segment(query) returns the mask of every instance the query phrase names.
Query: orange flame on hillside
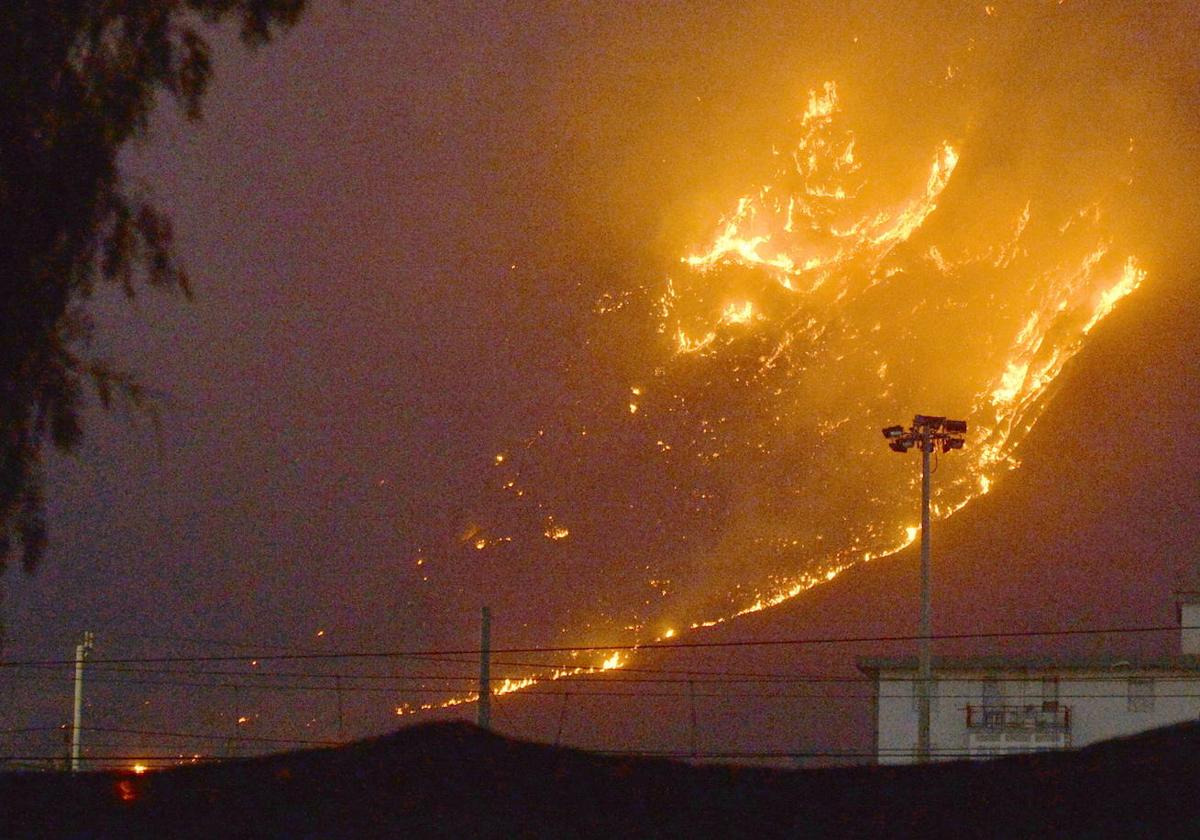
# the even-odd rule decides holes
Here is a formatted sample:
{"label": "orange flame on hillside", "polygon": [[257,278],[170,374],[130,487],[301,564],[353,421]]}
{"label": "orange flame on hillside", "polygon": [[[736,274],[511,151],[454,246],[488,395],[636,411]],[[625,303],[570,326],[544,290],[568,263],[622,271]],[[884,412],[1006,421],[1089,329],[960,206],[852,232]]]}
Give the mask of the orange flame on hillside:
{"label": "orange flame on hillside", "polygon": [[[736,533],[730,525],[727,549],[754,548],[766,571],[747,562],[745,575],[721,602],[711,598],[674,610],[645,599],[634,622],[623,626],[643,642],[647,627],[671,627],[653,640],[675,638],[677,627],[704,628],[781,603],[837,576],[852,565],[897,553],[920,535],[911,522],[917,476],[880,446],[877,429],[921,411],[965,416],[971,427],[966,449],[949,457],[935,487],[934,517],[943,519],[992,489],[999,475],[1017,466],[1019,447],[1048,404],[1047,393],[1097,325],[1146,280],[1146,271],[1107,228],[1111,190],[1086,206],[1064,209],[1038,196],[988,207],[987,239],[968,243],[938,220],[950,213],[957,223],[980,212],[979,198],[969,205],[954,190],[961,163],[971,160],[971,146],[949,138],[932,144],[909,171],[881,172],[870,166],[870,149],[848,129],[837,84],[829,81],[809,93],[792,149],[774,152],[774,177],[735,199],[704,245],[683,257],[650,300],[664,355],[616,403],[626,421],[651,430],[652,455],[672,464],[688,458],[734,487],[767,493],[771,483],[750,484],[745,472],[783,461],[796,466],[795,487],[771,500],[778,505]],[[544,682],[620,668],[626,660],[615,654],[604,662],[506,680],[493,691],[503,695]],[[704,396],[725,395],[742,416],[703,413]],[[553,542],[586,531],[564,528],[542,513],[542,535]],[[688,439],[673,439],[664,420],[674,412],[692,424]],[[442,702],[398,707],[397,714],[454,706],[478,697],[466,695]],[[611,292],[597,308],[600,315],[622,310],[629,296]],[[856,499],[851,513],[817,503],[842,498]],[[648,564],[655,599],[670,593],[655,584],[665,576]],[[472,534],[477,549],[489,548],[497,540]],[[706,502],[711,495],[689,486],[692,498]]]}
{"label": "orange flame on hillside", "polygon": [[[1059,242],[1030,242],[1031,202],[1025,202],[1008,239],[978,252],[949,256],[933,243],[918,255],[900,248],[921,233],[951,183],[959,161],[959,150],[947,140],[933,151],[926,175],[915,193],[881,206],[860,201],[867,185],[854,134],[838,126],[840,107],[837,85],[828,81],[821,90],[810,92],[796,147],[783,158],[776,179],[739,198],[707,247],[681,260],[693,273],[687,286],[670,278],[655,308],[661,317],[658,332],[673,335],[676,355],[714,358],[740,352],[745,329],[760,328],[768,348],[753,361],[760,379],[797,347],[816,346],[831,339],[831,325],[842,321],[845,343],[871,346],[882,387],[877,396],[858,400],[864,417],[895,393],[887,372],[896,349],[868,340],[869,332],[853,322],[883,289],[913,310],[986,306],[995,291],[959,279],[984,270],[1018,300],[1001,311],[1007,323],[1018,310],[1023,320],[1005,340],[1002,324],[994,336],[1005,342],[1000,353],[978,353],[973,367],[964,368],[960,382],[974,383],[970,392],[956,395],[973,428],[959,475],[937,487],[936,516],[946,517],[991,488],[999,471],[1017,466],[1016,450],[1044,408],[1047,389],[1082,346],[1084,338],[1123,298],[1138,288],[1147,275],[1133,255],[1116,256],[1111,238],[1100,230],[1104,209],[1098,204],[1083,208],[1056,227]],[[705,627],[782,602],[834,577],[850,565],[895,553],[915,541],[916,529],[876,522],[810,570],[782,579],[724,617],[692,622],[691,627]],[[744,292],[746,269],[761,272],[783,295],[760,286],[770,301],[748,301],[705,310],[707,300]],[[945,306],[928,296],[928,277],[944,280]],[[1029,255],[1037,248],[1064,255],[1042,268]],[[818,424],[818,435],[829,436],[847,421]],[[906,292],[904,282],[919,277],[920,292]],[[834,369],[844,356],[835,356],[827,368]]]}

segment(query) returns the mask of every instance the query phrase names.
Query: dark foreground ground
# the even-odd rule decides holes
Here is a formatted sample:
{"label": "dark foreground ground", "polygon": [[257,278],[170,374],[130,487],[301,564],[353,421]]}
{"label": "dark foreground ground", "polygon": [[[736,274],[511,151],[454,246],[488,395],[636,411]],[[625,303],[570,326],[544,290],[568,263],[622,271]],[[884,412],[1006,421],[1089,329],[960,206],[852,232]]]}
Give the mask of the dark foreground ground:
{"label": "dark foreground ground", "polygon": [[1200,725],[1188,724],[1073,752],[906,769],[863,768],[781,771],[720,766],[694,767],[667,761],[607,757],[505,739],[464,724],[435,724],[338,749],[308,751],[134,776],[115,774],[9,774],[0,776],[0,837],[132,837],[490,837],[953,836],[1194,837],[1200,835]]}

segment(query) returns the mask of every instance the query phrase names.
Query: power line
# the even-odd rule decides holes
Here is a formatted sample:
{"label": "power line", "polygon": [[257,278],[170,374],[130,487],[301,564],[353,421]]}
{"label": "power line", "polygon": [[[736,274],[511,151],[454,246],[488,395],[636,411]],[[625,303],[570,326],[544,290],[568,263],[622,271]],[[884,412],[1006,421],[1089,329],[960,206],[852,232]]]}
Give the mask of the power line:
{"label": "power line", "polygon": [[[881,756],[892,758],[912,758],[917,754],[915,749],[885,750],[878,751],[830,750],[725,751],[694,752],[683,750],[581,750],[605,756],[620,757],[677,759],[712,759],[716,760],[830,758],[876,759]],[[949,750],[932,748],[929,753],[943,759],[968,758],[979,759],[985,757],[959,749]]]}
{"label": "power line", "polygon": [[[521,647],[497,649],[491,652],[501,654],[607,652],[632,651],[648,652],[661,650],[820,645],[826,644],[887,643],[913,642],[921,638],[916,635],[823,637],[761,640],[740,640],[701,642],[669,642],[576,646]],[[351,659],[377,659],[464,656],[481,654],[480,649],[392,651],[349,651],[282,654],[133,657],[88,660],[95,664],[139,664],[195,662],[293,661]],[[1083,628],[1057,630],[989,631],[937,635],[930,638],[943,641],[978,639],[1050,637],[1168,632],[1177,633],[1181,630],[1200,630],[1200,627],[1170,626]],[[73,664],[73,660],[23,660],[0,662],[0,668],[64,666]]]}
{"label": "power line", "polygon": [[292,651],[304,653],[314,653],[321,652],[314,648],[295,645],[269,644],[197,637],[153,634],[142,634],[110,633],[106,632],[104,637],[158,641],[183,642],[192,644],[220,646],[238,649],[260,649],[280,651]]}
{"label": "power line", "polygon": [[[207,756],[187,756],[177,755],[173,756],[134,754],[89,754],[82,757],[86,762],[111,761],[152,762],[168,762],[188,764],[197,763],[211,763],[223,760],[219,757]],[[11,762],[21,761],[62,763],[64,759],[59,755],[15,755],[0,755],[0,761]]]}
{"label": "power line", "polygon": [[[188,687],[214,690],[242,689],[264,693],[295,691],[368,693],[446,695],[454,691],[453,682],[473,683],[473,677],[450,674],[361,674],[337,672],[157,668],[127,666],[182,663],[360,659],[398,657],[474,665],[474,660],[453,660],[469,651],[385,652],[354,651],[275,655],[131,657],[95,660],[94,681],[122,685],[140,685],[155,688]],[[572,663],[561,666],[543,662],[499,660],[505,666],[552,670],[586,668],[581,674],[535,675],[536,685],[521,692],[527,696],[551,696],[564,699],[571,693],[553,690],[554,682],[594,681],[594,688],[574,688],[574,697],[618,697],[642,700],[699,698],[737,701],[741,699],[847,701],[877,700],[877,693],[787,692],[786,686],[828,686],[876,683],[874,678],[825,674],[761,674],[736,671],[638,668],[599,669]],[[682,642],[637,646],[510,648],[507,653],[551,653],[624,650],[647,652],[660,649],[727,648],[855,642],[896,642],[912,640],[914,636],[880,636],[872,637]],[[1167,627],[1125,627],[946,634],[939,639],[974,639],[1160,632],[1179,632],[1178,624]],[[244,735],[185,733],[95,728],[96,732],[154,737],[253,743],[329,746],[337,742]],[[725,691],[617,690],[602,687],[611,683],[656,686],[740,686],[779,684],[783,691]],[[61,677],[49,668],[68,666],[71,661],[34,661],[2,663],[10,675],[32,679]],[[235,677],[223,682],[124,678],[122,674],[156,676]],[[1059,693],[1059,701],[1090,698],[1127,699],[1126,693]],[[1133,676],[1125,671],[1069,679],[1065,681],[1118,681]],[[1037,683],[1039,674],[997,678],[1002,683]],[[1157,699],[1198,699],[1200,694],[1189,692],[1156,693]],[[737,758],[734,754],[700,753],[693,749],[678,757]],[[977,694],[941,694],[938,701],[979,700]],[[382,681],[405,683],[424,681],[444,684],[439,687],[378,684]],[[1200,678],[1173,675],[1154,676],[1157,681],[1180,681]],[[882,695],[883,700],[911,700],[910,694]],[[1009,698],[1009,705],[1019,705],[1032,698]],[[774,754],[746,754],[739,757],[781,757]],[[302,680],[319,680],[321,684],[305,684]],[[20,672],[20,668],[37,669],[30,673]],[[106,760],[93,754],[89,760]],[[330,684],[343,678],[349,683]],[[786,753],[796,758],[806,753]]]}
{"label": "power line", "polygon": [[[604,682],[689,683],[733,684],[782,682],[787,683],[853,683],[874,684],[877,680],[871,677],[806,672],[792,673],[763,673],[717,670],[702,671],[690,670],[623,667],[612,669],[565,673],[537,678],[539,682],[587,681],[596,678]],[[473,686],[478,680],[475,675],[435,674],[367,674],[348,672],[244,671],[118,667],[97,667],[100,673],[162,674],[190,676],[228,676],[264,679],[307,678],[315,679],[466,682]],[[987,677],[994,682],[1030,682],[1041,678],[1035,673],[1031,675]],[[1123,678],[1124,672],[1114,671],[1112,675],[1094,676],[1070,676],[1071,681],[1104,681]],[[1191,680],[1200,678],[1200,671],[1195,675],[1162,674],[1154,677],[1159,680]],[[502,664],[532,668],[557,668],[545,663],[509,663]],[[18,675],[24,678],[61,677],[56,673]],[[896,677],[883,682],[904,682],[908,680]],[[531,675],[518,673],[511,679],[522,679]],[[658,674],[679,676],[636,676],[639,674]],[[954,681],[954,677],[942,677],[940,681]],[[335,690],[335,685],[322,687],[328,690]]]}
{"label": "power line", "polygon": [[[751,750],[697,751],[673,749],[589,749],[562,746],[556,747],[547,746],[548,749],[562,749],[608,757],[653,758],[681,760],[720,760],[832,758],[845,759],[912,758],[916,753],[915,749],[885,748],[878,750],[848,750],[826,749],[798,750]],[[217,756],[191,755],[176,755],[116,754],[104,753],[85,756],[87,761],[141,761],[178,764],[215,763],[228,760]],[[1000,753],[982,755],[957,748],[932,748],[930,753],[943,760],[996,758],[1014,755],[1030,756],[1050,752]],[[0,755],[0,761],[62,762],[62,755]]]}
{"label": "power line", "polygon": [[[443,693],[455,690],[453,684],[430,688],[423,685],[358,685],[353,682],[309,684],[287,683],[143,679],[108,676],[113,674],[178,675],[227,675],[277,680],[318,678],[326,680],[389,680],[399,682],[426,682],[465,683],[464,689],[475,686],[475,677],[451,675],[423,675],[419,676],[339,674],[299,674],[280,672],[263,674],[221,671],[190,671],[170,669],[134,669],[111,668],[99,670],[93,681],[107,684],[224,689],[243,688],[256,691],[299,690],[318,692],[412,692]],[[799,674],[792,675],[778,674],[754,676],[721,676],[721,672],[709,672],[705,678],[626,676],[622,670],[546,677],[531,676],[535,680],[523,693],[539,693],[530,690],[536,685],[548,688],[557,683],[562,683],[683,685],[862,685],[875,685],[875,678],[834,675]],[[1130,672],[1114,671],[1103,675],[1082,675],[1060,678],[1059,682],[1100,683],[1135,678]],[[1015,684],[1039,683],[1043,678],[1036,672],[1028,675],[987,677],[989,682]],[[1192,682],[1200,679],[1198,674],[1164,674],[1151,677],[1159,682]],[[60,680],[62,675],[42,672],[18,673],[9,676],[26,680]],[[941,677],[938,684],[968,681],[963,678]],[[896,678],[881,680],[885,683],[908,683],[911,679]]]}
{"label": "power line", "polygon": [[340,742],[328,740],[317,740],[297,738],[276,738],[250,735],[208,734],[189,732],[180,732],[103,727],[89,727],[85,726],[83,730],[111,734],[121,734],[201,740],[216,740],[225,741],[234,739],[245,742],[253,742],[279,744],[299,744],[313,746],[338,746]]}
{"label": "power line", "polygon": [[[694,697],[708,699],[809,699],[826,701],[839,700],[911,700],[911,694],[835,693],[826,691],[786,692],[747,691],[689,692],[661,690],[610,690],[577,687],[564,691],[552,690],[552,681],[546,681],[520,690],[522,697],[561,697],[565,693],[577,698],[604,697],[642,698],[646,699]],[[108,684],[171,688],[204,688],[217,690],[240,689],[264,693],[277,692],[303,692],[328,693],[338,691],[331,686],[242,684],[236,683],[207,683],[172,680],[105,679],[96,677],[93,682]],[[456,689],[450,687],[343,686],[342,691],[355,694],[424,695],[444,696]],[[1103,699],[1126,699],[1128,693],[1064,693],[1060,690],[1055,696],[1060,700]],[[1200,699],[1200,692],[1156,692],[1157,699]],[[937,700],[979,700],[979,692],[947,694],[938,692]],[[1020,700],[1041,701],[1040,695],[1015,698],[1008,705],[1021,705]],[[1087,679],[1094,682],[1110,682],[1129,678],[1122,676]],[[494,702],[510,694],[516,697],[516,691],[493,695]],[[1005,682],[1026,683],[1039,681],[1014,678]],[[810,683],[814,685],[838,684],[837,680]],[[862,680],[845,680],[853,684],[862,684]],[[682,680],[675,683],[686,685],[690,681]],[[628,681],[637,685],[641,681]],[[1187,679],[1200,680],[1199,676]]]}
{"label": "power line", "polygon": [[[343,684],[340,688],[336,685],[276,684],[237,682],[205,682],[164,679],[158,680],[96,676],[92,681],[103,684],[222,689],[241,688],[258,692],[291,691],[370,693],[410,693],[443,694],[456,690],[455,686],[428,687],[399,685],[391,686]],[[641,685],[706,685],[710,686],[775,684],[784,685],[874,685],[875,681],[869,678],[796,676],[765,679],[740,678],[692,680],[675,678],[615,677],[598,680],[594,685],[624,684]],[[520,691],[525,695],[552,694],[556,696],[563,692],[545,690],[557,683],[582,682],[584,674],[556,679],[541,679]],[[1110,675],[1069,677],[1059,682],[1102,683],[1136,678],[1122,672]],[[1015,684],[1041,683],[1041,676],[1030,676],[989,678],[989,682]],[[1200,680],[1200,673],[1194,675],[1169,675],[1153,677],[1157,682],[1191,682]],[[601,696],[611,693],[599,689],[575,688],[583,696]],[[1116,697],[1112,694],[1091,694],[1069,695],[1059,693],[1059,697]],[[475,685],[469,677],[444,678],[467,683],[461,690],[467,690]],[[745,692],[726,692],[724,696],[764,696]],[[1192,697],[1198,694],[1161,694],[1157,697]],[[938,680],[939,684],[970,681],[947,678]],[[29,679],[44,679],[47,675],[24,675]],[[886,680],[885,682],[906,683],[912,680]],[[793,696],[839,696],[830,694],[815,695],[810,694]],[[869,697],[876,696],[863,694],[842,696]],[[940,697],[974,696],[941,694]],[[884,695],[885,700],[904,695]]]}

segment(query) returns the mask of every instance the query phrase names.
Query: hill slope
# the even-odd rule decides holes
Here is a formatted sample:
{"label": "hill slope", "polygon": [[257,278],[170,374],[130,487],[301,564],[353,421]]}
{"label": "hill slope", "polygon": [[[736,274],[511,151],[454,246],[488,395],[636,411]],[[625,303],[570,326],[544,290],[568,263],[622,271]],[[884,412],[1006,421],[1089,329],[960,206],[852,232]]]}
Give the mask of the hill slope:
{"label": "hill slope", "polygon": [[[1200,429],[1200,385],[1192,373],[1194,349],[1200,345],[1199,310],[1185,283],[1157,281],[1120,306],[1065,373],[1062,387],[1022,450],[1023,466],[1003,478],[990,494],[934,528],[934,628],[936,634],[1175,625],[1171,588],[1192,578],[1200,544]],[[558,684],[545,687],[548,696],[502,697],[496,719],[502,731],[596,748],[722,752],[731,750],[853,754],[870,752],[869,686],[856,682],[855,656],[912,653],[912,644],[861,643],[660,651],[638,655],[634,668],[723,673],[814,674],[852,682],[786,684],[721,682],[719,678],[676,673],[671,684],[615,681],[637,679],[637,674],[611,675],[600,693]],[[702,641],[761,639],[870,638],[912,635],[917,629],[919,555],[915,546],[899,555],[860,566],[782,606],[686,637]],[[939,643],[938,652],[1175,654],[1179,635],[1172,633],[1029,637]],[[911,460],[896,471],[917,468]]]}
{"label": "hill slope", "polygon": [[338,749],[305,752],[135,776],[26,774],[0,777],[0,829],[5,837],[364,837],[387,836],[492,837],[864,836],[868,835],[988,837],[993,836],[1179,836],[1200,829],[1200,802],[1192,794],[1200,778],[1200,725],[1186,725],[1076,752],[904,769],[860,768],[788,771],[726,767],[695,767],[669,762],[606,757],[508,740],[459,723],[423,726]]}

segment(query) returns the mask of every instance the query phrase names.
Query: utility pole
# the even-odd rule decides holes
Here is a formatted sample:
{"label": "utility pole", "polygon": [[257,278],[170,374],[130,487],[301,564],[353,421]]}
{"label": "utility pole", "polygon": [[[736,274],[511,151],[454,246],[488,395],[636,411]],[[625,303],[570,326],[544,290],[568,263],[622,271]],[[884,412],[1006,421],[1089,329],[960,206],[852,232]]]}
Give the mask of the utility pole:
{"label": "utility pole", "polygon": [[695,684],[693,680],[689,680],[690,720],[690,748],[692,760],[696,760],[698,756],[697,727],[697,721],[695,697]]}
{"label": "utility pole", "polygon": [[335,676],[337,699],[337,738],[339,745],[345,743],[344,734],[343,702],[341,674]]}
{"label": "utility pole", "polygon": [[221,688],[229,688],[232,693],[232,706],[231,727],[224,746],[224,758],[236,758],[238,754],[238,745],[240,738],[240,728],[242,724],[242,717],[240,713],[240,689],[237,683],[226,683],[219,686]]}
{"label": "utility pole", "polygon": [[490,635],[491,615],[489,607],[483,606],[481,614],[481,628],[478,715],[478,726],[484,729],[490,729],[491,707],[490,666]]}
{"label": "utility pole", "polygon": [[78,772],[80,768],[82,711],[83,701],[83,684],[84,662],[93,647],[93,634],[85,631],[81,643],[75,647],[74,698],[70,768],[72,772]]}
{"label": "utility pole", "polygon": [[922,453],[920,608],[918,642],[918,677],[917,681],[918,721],[916,756],[918,762],[927,763],[931,756],[932,631],[931,584],[931,455],[936,444],[940,444],[942,453],[963,448],[967,425],[965,421],[917,414],[907,432],[902,426],[885,427],[882,431],[893,451],[904,453],[913,446],[919,445]]}
{"label": "utility pole", "polygon": [[560,708],[560,712],[554,745],[559,746],[561,742],[561,738],[563,731],[568,702],[570,698],[570,691],[565,691],[562,695],[562,704]]}

